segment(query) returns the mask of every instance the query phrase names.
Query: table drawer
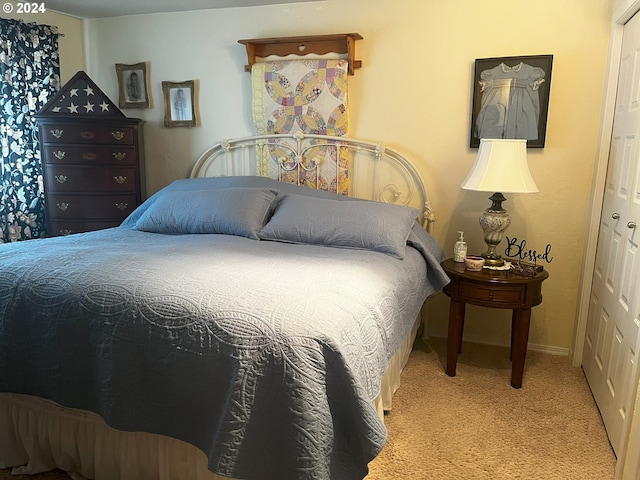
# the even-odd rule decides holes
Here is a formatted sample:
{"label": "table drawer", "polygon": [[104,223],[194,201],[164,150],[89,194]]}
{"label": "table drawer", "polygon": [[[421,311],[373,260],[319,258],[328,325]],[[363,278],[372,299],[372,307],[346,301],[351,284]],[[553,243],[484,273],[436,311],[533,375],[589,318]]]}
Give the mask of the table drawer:
{"label": "table drawer", "polygon": [[525,290],[519,286],[516,288],[509,288],[493,287],[489,288],[466,282],[460,283],[460,295],[462,299],[471,302],[469,303],[478,302],[489,303],[503,305],[519,305],[524,303]]}
{"label": "table drawer", "polygon": [[46,164],[76,164],[91,165],[96,164],[127,165],[137,165],[137,159],[136,148],[132,146],[95,146],[91,145],[81,146],[55,145],[49,145],[44,148],[44,158]]}
{"label": "table drawer", "polygon": [[100,168],[76,166],[55,166],[51,165],[46,167],[46,184],[48,191],[53,193],[74,192],[107,193],[132,192],[136,192],[136,169],[132,167],[112,168]]}
{"label": "table drawer", "polygon": [[42,143],[76,144],[78,143],[99,144],[126,145],[133,145],[134,141],[134,129],[129,127],[87,126],[75,125],[46,125],[42,130]]}
{"label": "table drawer", "polygon": [[120,195],[80,195],[50,194],[46,196],[47,206],[47,211],[51,221],[58,220],[123,220],[137,207],[137,199],[135,194],[128,195],[124,194]]}

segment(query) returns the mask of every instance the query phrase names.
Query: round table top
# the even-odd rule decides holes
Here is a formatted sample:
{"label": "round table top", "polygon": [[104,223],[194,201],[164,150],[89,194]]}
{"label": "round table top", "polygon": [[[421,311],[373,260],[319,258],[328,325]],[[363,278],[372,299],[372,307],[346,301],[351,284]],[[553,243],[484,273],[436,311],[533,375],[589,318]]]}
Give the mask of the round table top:
{"label": "round table top", "polygon": [[441,265],[450,278],[456,277],[476,281],[491,283],[507,283],[511,284],[516,283],[522,283],[541,282],[550,276],[548,272],[542,269],[533,276],[518,275],[509,270],[500,270],[484,268],[480,271],[475,271],[467,270],[464,263],[455,262],[451,257],[442,262]]}

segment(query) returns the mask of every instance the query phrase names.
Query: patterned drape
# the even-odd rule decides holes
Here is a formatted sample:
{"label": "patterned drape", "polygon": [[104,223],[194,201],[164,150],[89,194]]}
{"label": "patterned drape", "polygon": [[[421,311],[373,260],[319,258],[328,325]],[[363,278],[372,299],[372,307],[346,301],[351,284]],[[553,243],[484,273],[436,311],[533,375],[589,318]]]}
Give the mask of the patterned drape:
{"label": "patterned drape", "polygon": [[[335,136],[345,136],[348,132],[347,83],[348,61],[340,59],[320,59],[318,60],[298,60],[255,63],[252,68],[252,100],[254,125],[257,134],[276,134],[301,132],[308,134],[319,134]],[[348,154],[342,152],[337,173],[336,172],[336,148],[318,147],[308,152],[300,166],[297,165],[283,181],[299,182],[325,190],[338,190],[344,194],[348,188]],[[270,145],[269,154],[275,158],[283,158],[283,145]],[[261,172],[266,175],[272,176],[270,172]],[[316,161],[319,166],[315,168]]]}
{"label": "patterned drape", "polygon": [[34,114],[49,101],[59,88],[59,74],[58,35],[56,27],[43,25],[27,24],[19,20],[0,19],[0,143],[2,153],[0,162],[0,243],[41,237],[45,235],[44,203],[42,173],[38,135]]}

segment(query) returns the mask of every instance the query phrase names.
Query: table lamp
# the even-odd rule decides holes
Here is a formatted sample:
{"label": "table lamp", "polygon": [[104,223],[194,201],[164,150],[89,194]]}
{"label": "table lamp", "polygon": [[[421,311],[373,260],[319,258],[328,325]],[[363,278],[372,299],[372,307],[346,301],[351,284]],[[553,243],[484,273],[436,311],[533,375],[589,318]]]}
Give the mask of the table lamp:
{"label": "table lamp", "polygon": [[480,139],[480,143],[477,157],[473,166],[461,187],[466,190],[496,192],[489,198],[492,202],[491,206],[482,213],[479,220],[484,232],[484,240],[488,247],[487,251],[481,254],[485,261],[485,265],[494,266],[504,266],[504,261],[500,255],[496,253],[496,248],[501,241],[503,234],[511,222],[511,218],[502,206],[502,202],[506,200],[502,193],[531,193],[539,192],[528,168],[526,140],[522,139]]}

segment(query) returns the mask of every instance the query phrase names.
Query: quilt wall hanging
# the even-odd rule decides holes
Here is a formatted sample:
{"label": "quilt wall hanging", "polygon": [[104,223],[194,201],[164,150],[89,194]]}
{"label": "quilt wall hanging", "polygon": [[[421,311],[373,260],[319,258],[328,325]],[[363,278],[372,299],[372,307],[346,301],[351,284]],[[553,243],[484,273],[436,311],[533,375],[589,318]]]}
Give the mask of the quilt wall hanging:
{"label": "quilt wall hanging", "polygon": [[[319,134],[335,136],[344,136],[348,134],[348,93],[347,85],[348,63],[345,59],[304,59],[254,63],[252,67],[252,105],[254,126],[258,135],[272,133],[294,133],[298,131],[307,134]],[[281,143],[268,145],[258,160],[259,174],[272,176],[274,172],[267,171],[271,159],[289,159],[281,165],[284,172],[282,180],[294,183],[303,183],[315,188],[347,193],[349,188],[348,173],[350,155],[345,150],[328,147],[314,147],[300,159],[292,159],[285,151],[287,146]]]}

